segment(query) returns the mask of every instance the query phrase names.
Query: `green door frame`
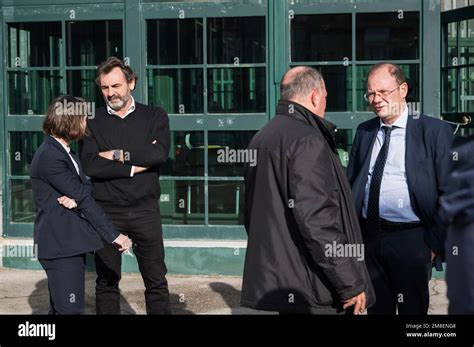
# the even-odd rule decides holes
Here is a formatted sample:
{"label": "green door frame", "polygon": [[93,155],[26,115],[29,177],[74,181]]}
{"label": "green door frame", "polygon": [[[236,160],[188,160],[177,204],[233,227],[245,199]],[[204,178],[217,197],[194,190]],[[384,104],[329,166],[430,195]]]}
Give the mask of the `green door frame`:
{"label": "green door frame", "polygon": [[423,6],[422,17],[422,28],[420,40],[423,44],[422,49],[422,99],[421,110],[424,114],[438,118],[441,118],[441,80],[439,71],[441,70],[441,39],[440,35],[441,25],[441,9],[439,1],[429,0],[431,1],[422,1]]}
{"label": "green door frame", "polygon": [[[205,19],[215,17],[240,17],[263,16],[267,17],[266,5],[268,0],[242,0],[226,1],[221,3],[201,2],[197,3],[189,2],[184,2],[177,4],[170,2],[158,3],[147,0],[142,0],[140,21],[136,23],[145,35],[146,29],[146,20],[157,19],[179,19],[181,14],[185,18],[201,18]],[[268,114],[226,114],[222,115],[210,114],[206,114],[207,108],[206,107],[207,101],[205,98],[204,103],[204,114],[198,115],[176,115],[170,114],[170,125],[173,130],[194,130],[203,131],[207,130],[211,131],[218,130],[251,130],[258,129],[268,121]],[[146,76],[146,64],[145,60],[146,54],[142,54],[142,62],[143,66],[140,72],[140,76]],[[146,52],[145,36],[142,37],[141,44],[141,52]],[[196,66],[206,69],[213,66],[205,63]],[[233,64],[219,64],[219,67],[234,68]],[[267,55],[267,64],[252,64],[252,66],[267,65],[267,81],[268,79],[268,52]],[[203,36],[203,47],[206,48],[206,34],[204,31]],[[177,68],[181,65],[167,65],[166,68]],[[204,61],[206,61],[207,49],[203,49]],[[205,91],[207,86],[207,79],[204,77],[204,85]],[[245,66],[245,63],[238,66]],[[202,29],[205,30],[205,24]]]}
{"label": "green door frame", "polygon": [[[28,179],[28,176],[18,176],[10,175],[10,163],[9,132],[18,131],[39,131],[42,127],[43,116],[35,115],[8,115],[8,71],[32,71],[44,69],[61,71],[62,75],[61,91],[65,93],[67,89],[66,80],[66,71],[75,69],[75,67],[66,69],[66,59],[65,42],[66,22],[73,20],[75,21],[106,20],[118,19],[123,21],[123,4],[105,0],[101,7],[101,10],[97,10],[97,6],[89,4],[78,4],[72,1],[61,1],[55,0],[45,1],[37,0],[33,6],[30,1],[4,0],[3,5],[2,27],[1,32],[4,44],[2,48],[2,54],[6,55],[7,33],[3,31],[7,23],[22,22],[61,22],[63,40],[60,47],[60,67],[48,68],[11,68],[3,67],[2,82],[4,91],[2,100],[4,113],[2,134],[3,147],[6,151],[2,162],[3,166],[2,181],[4,185],[3,235],[13,237],[32,237],[33,225],[29,223],[12,223],[10,203],[11,197],[10,180],[15,179]],[[81,66],[80,69],[95,68],[94,66]]]}
{"label": "green door frame", "polygon": [[[399,0],[396,4],[391,0],[379,0],[375,9],[372,1],[362,0],[332,0],[329,6],[327,0],[252,0],[212,2],[160,2],[148,0],[132,1],[100,0],[100,6],[88,3],[78,5],[76,0],[0,0],[2,7],[2,27],[0,31],[2,42],[6,42],[5,22],[62,21],[63,36],[65,31],[65,22],[71,20],[69,11],[75,10],[75,21],[118,19],[124,20],[124,56],[129,58],[131,64],[139,73],[141,80],[134,94],[137,101],[146,101],[146,28],[145,19],[179,18],[179,10],[184,10],[185,16],[205,18],[211,17],[266,16],[267,60],[265,64],[267,77],[267,113],[251,115],[242,114],[189,116],[170,115],[171,130],[194,130],[206,132],[220,130],[259,130],[274,114],[279,95],[280,78],[290,65],[290,9],[294,14],[353,13],[353,59],[350,63],[355,64],[355,12],[420,11],[420,59],[414,62],[420,63],[420,98],[422,113],[438,116],[440,108],[440,77],[433,70],[439,71],[440,48],[440,9],[437,1],[409,0]],[[206,225],[202,226],[164,226],[165,238],[228,239],[244,239],[246,235],[242,226]],[[3,233],[9,236],[32,236],[32,224],[10,224],[10,198],[9,179],[16,177],[9,175],[8,151],[1,151],[0,159],[3,164],[2,181],[4,186]],[[41,128],[42,116],[8,116],[8,93],[4,92],[0,105],[4,113],[0,128],[1,133],[7,135],[9,131],[36,131]],[[354,130],[361,122],[374,116],[367,112],[358,112],[354,110],[347,112],[328,112],[327,117],[341,128]],[[63,42],[61,49],[61,70],[64,74],[62,90],[66,91],[65,47]],[[3,77],[0,81],[4,91],[8,89],[7,70],[15,70],[1,66],[0,73]],[[9,143],[5,135],[0,140],[0,148],[8,149]],[[355,102],[355,69],[352,70],[353,100]],[[221,181],[238,180],[242,178],[217,177]],[[207,171],[208,154],[205,150],[205,166]],[[206,209],[209,197],[206,189],[205,197]],[[2,54],[6,54],[5,47],[0,46]],[[209,180],[206,174],[203,180]],[[206,38],[204,34],[204,49]]]}
{"label": "green door frame", "polygon": [[[356,61],[356,13],[364,13],[410,11],[420,12],[420,58],[415,60],[403,60],[393,61],[401,64],[413,63],[420,64],[419,78],[420,84],[420,102],[421,112],[433,116],[439,116],[440,81],[438,75],[433,73],[433,69],[439,71],[440,54],[439,50],[440,42],[437,29],[440,25],[439,14],[440,8],[438,3],[431,1],[415,0],[400,0],[395,3],[391,0],[378,0],[376,5],[371,1],[357,1],[334,0],[329,6],[325,0],[300,0],[296,2],[288,0],[286,10],[290,14],[296,15],[303,14],[351,13],[353,17],[352,24],[352,58],[349,62],[352,67],[352,110],[345,112],[326,112],[326,118],[336,124],[339,128],[354,129],[362,122],[374,117],[373,113],[356,111],[356,68],[357,64],[375,64],[381,61]],[[287,47],[286,52],[290,52],[289,38],[286,38]],[[325,61],[316,65],[329,65]],[[287,24],[287,34],[290,31]],[[425,34],[430,32],[436,35]]]}
{"label": "green door frame", "polygon": [[[461,85],[460,70],[464,68],[473,68],[474,64],[467,63],[461,65],[460,63],[454,64],[446,64],[445,58],[446,60],[447,46],[446,44],[447,28],[448,23],[456,23],[456,33],[457,61],[460,62],[460,51],[459,49],[461,45],[460,30],[460,22],[467,20],[474,19],[474,7],[470,6],[444,12],[441,15],[441,33],[443,45],[441,49],[442,53],[442,58],[440,78],[442,78],[443,72],[451,69],[455,71],[456,77],[456,95],[457,101],[456,112],[442,112],[445,119],[455,122],[462,122],[461,116],[468,115],[474,118],[474,112],[461,111],[461,94]],[[467,126],[467,129],[474,128],[474,124],[472,123]]]}
{"label": "green door frame", "polygon": [[[206,32],[207,18],[218,17],[234,17],[265,16],[267,28],[268,26],[267,0],[228,1],[220,3],[203,2],[195,3],[189,2],[173,3],[169,2],[161,3],[146,0],[142,0],[140,16],[135,17],[135,24],[143,34],[140,48],[142,63],[142,67],[139,73],[145,79],[147,75],[147,68],[157,68],[157,66],[146,66],[146,21],[155,19],[203,18],[203,63],[192,67],[204,68],[203,80],[204,90],[207,91],[207,69],[214,66],[207,63],[207,37]],[[161,180],[197,180],[205,183],[204,196],[205,220],[203,225],[163,225],[164,236],[168,239],[182,238],[193,239],[232,239],[237,240],[246,239],[245,228],[241,225],[213,225],[209,223],[209,189],[207,189],[209,182],[241,182],[243,177],[208,177],[208,151],[204,150],[204,177],[185,177],[167,176],[161,177]],[[204,98],[204,113],[197,115],[183,115],[169,114],[171,131],[203,131],[205,141],[203,146],[208,147],[208,131],[259,130],[268,120],[269,99],[267,96],[267,113],[259,114],[207,114],[207,98]],[[269,76],[269,51],[267,48],[267,62],[263,64],[252,64],[252,66],[266,66],[267,82],[267,91]],[[166,68],[179,68],[181,65],[167,65]],[[232,68],[235,66],[219,64],[219,67]],[[144,100],[147,101],[147,91],[143,89]],[[269,42],[267,29],[267,47]]]}
{"label": "green door frame", "polygon": [[[6,108],[6,103],[4,103],[5,93],[3,93],[3,97],[0,97],[0,118],[1,116],[0,125],[0,179],[1,191],[0,208],[2,209],[0,221],[2,224],[0,228],[1,231],[0,236],[6,236],[7,217],[6,202],[8,195],[6,188],[6,182],[5,178],[6,172],[6,158],[5,151],[6,145],[5,134],[6,134],[5,130]],[[0,38],[3,38],[4,23],[3,18],[3,4],[4,0],[0,0]],[[0,66],[0,90],[5,91],[4,78],[3,80],[4,72],[4,66],[2,63]],[[0,40],[0,54],[3,54],[4,50],[4,40]]]}

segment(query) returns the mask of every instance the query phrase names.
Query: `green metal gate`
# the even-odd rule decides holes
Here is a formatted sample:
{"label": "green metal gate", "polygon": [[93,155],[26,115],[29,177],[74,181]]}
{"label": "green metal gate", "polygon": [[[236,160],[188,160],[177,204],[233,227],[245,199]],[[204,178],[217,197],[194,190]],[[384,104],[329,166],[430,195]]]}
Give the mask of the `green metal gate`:
{"label": "green metal gate", "polygon": [[[317,0],[127,1],[97,0],[94,4],[73,0],[2,0],[1,5],[3,45],[0,49],[7,64],[0,68],[4,93],[0,101],[0,108],[3,112],[0,143],[1,173],[4,186],[3,233],[4,237],[32,237],[34,210],[29,182],[29,165],[34,152],[42,140],[41,125],[46,106],[58,94],[71,93],[102,105],[102,97],[94,82],[96,65],[110,55],[122,57],[138,72],[139,78],[134,95],[137,101],[165,107],[170,116],[172,143],[169,162],[162,167],[162,195],[160,200],[165,239],[175,243],[167,258],[177,262],[188,256],[196,261],[217,257],[211,265],[202,260],[201,269],[209,265],[216,272],[239,274],[243,258],[246,237],[243,225],[243,165],[217,163],[217,150],[224,148],[244,148],[253,136],[274,114],[278,99],[279,81],[289,66],[310,65],[323,71],[329,95],[326,118],[338,125],[338,144],[343,164],[347,161],[355,128],[363,121],[372,117],[363,100],[365,75],[370,65],[383,61],[392,61],[402,65],[409,78],[411,105],[426,114],[438,116],[440,103],[439,46],[440,8],[436,1],[410,0],[393,1],[387,0]],[[178,250],[183,241],[202,241],[201,246],[192,245],[185,251]],[[228,242],[224,249],[213,241]],[[231,263],[229,271],[221,270]],[[180,265],[176,271],[187,271]]]}

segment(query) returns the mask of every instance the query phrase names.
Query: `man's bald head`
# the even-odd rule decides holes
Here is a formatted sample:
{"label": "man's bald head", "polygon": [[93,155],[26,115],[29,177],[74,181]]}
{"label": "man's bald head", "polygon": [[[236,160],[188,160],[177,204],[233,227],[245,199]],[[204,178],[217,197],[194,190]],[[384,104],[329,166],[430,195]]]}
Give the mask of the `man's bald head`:
{"label": "man's bald head", "polygon": [[378,71],[382,70],[386,70],[396,81],[399,85],[406,82],[406,78],[404,73],[401,67],[398,65],[390,63],[380,63],[371,67],[368,73],[367,77],[367,81],[368,81],[372,74]]}
{"label": "man's bald head", "polygon": [[281,100],[303,100],[315,89],[320,90],[323,85],[323,78],[320,72],[310,67],[305,66],[301,66],[290,69],[283,77],[280,84]]}

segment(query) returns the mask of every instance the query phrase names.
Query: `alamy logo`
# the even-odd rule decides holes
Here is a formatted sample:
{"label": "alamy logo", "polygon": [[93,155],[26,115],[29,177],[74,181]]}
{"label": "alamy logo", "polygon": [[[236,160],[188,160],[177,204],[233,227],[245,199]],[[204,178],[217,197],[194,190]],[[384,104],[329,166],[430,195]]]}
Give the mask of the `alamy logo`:
{"label": "alamy logo", "polygon": [[257,149],[229,149],[229,147],[225,147],[225,149],[219,149],[217,152],[217,163],[231,163],[233,164],[238,163],[247,163],[253,167],[257,165]]}
{"label": "alamy logo", "polygon": [[334,243],[325,245],[325,257],[351,257],[355,258],[359,261],[364,261],[364,244],[339,244],[334,241],[332,242]]}
{"label": "alamy logo", "polygon": [[95,102],[69,102],[63,99],[63,102],[56,102],[54,106],[56,114],[61,115],[67,115],[65,116],[72,115],[70,116],[79,115],[84,115],[91,119],[95,118]]}
{"label": "alamy logo", "polygon": [[46,337],[50,340],[55,340],[55,324],[41,324],[29,323],[29,321],[24,322],[26,323],[18,325],[18,337]]}
{"label": "alamy logo", "polygon": [[38,244],[31,245],[21,244],[11,244],[9,245],[5,245],[2,247],[0,247],[0,257],[7,258],[28,258],[31,260],[38,260],[37,256],[38,256]]}

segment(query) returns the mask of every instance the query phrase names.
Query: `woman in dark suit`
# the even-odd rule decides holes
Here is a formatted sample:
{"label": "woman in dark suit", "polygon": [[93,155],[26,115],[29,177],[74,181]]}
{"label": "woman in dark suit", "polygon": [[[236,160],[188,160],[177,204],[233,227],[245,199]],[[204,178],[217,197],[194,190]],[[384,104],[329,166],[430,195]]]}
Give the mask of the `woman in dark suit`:
{"label": "woman in dark suit", "polygon": [[46,135],[44,141],[35,153],[31,168],[31,183],[37,212],[34,227],[34,241],[37,246],[38,259],[47,274],[50,297],[50,314],[84,314],[85,278],[85,254],[103,248],[103,241],[116,244],[120,251],[127,251],[131,244],[128,237],[117,232],[93,198],[91,187],[83,172],[78,157],[70,151],[70,143],[83,137],[85,133],[87,115],[84,100],[70,96],[61,96],[53,101],[49,107],[43,123],[43,129]]}

